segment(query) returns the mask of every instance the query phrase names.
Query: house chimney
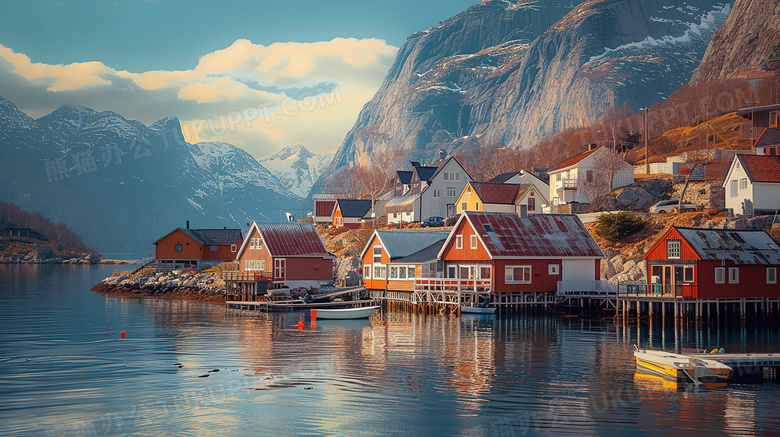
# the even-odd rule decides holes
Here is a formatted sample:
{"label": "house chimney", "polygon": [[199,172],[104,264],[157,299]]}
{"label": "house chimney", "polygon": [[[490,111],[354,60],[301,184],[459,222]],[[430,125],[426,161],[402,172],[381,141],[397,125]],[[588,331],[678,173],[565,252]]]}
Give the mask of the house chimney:
{"label": "house chimney", "polygon": [[228,229],[225,227],[227,226],[223,227],[223,231],[224,230]]}
{"label": "house chimney", "polygon": [[189,229],[190,227],[190,223],[188,219],[186,222],[186,229]]}
{"label": "house chimney", "polygon": [[520,217],[523,218],[527,218],[528,215],[527,210],[527,206],[525,205],[520,205]]}

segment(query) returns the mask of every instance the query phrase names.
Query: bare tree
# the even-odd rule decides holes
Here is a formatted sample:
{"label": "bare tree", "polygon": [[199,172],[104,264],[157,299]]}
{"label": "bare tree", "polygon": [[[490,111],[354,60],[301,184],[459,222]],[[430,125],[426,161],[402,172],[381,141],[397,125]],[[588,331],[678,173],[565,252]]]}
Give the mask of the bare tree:
{"label": "bare tree", "polygon": [[606,153],[602,152],[597,156],[595,157],[593,167],[596,172],[607,175],[608,186],[610,191],[615,188],[615,176],[622,171],[632,170],[634,168],[629,164],[613,149],[606,147],[604,149]]}
{"label": "bare tree", "polygon": [[358,174],[360,167],[342,167],[331,177],[327,187],[327,191],[334,194],[339,198],[354,199],[360,198],[363,193],[363,188],[360,182]]}
{"label": "bare tree", "polygon": [[401,149],[392,149],[386,148],[375,152],[366,160],[368,161],[355,168],[354,175],[361,187],[364,194],[371,198],[372,202],[372,212],[375,213],[374,209],[378,198],[393,186],[395,173],[396,163],[405,152]]}

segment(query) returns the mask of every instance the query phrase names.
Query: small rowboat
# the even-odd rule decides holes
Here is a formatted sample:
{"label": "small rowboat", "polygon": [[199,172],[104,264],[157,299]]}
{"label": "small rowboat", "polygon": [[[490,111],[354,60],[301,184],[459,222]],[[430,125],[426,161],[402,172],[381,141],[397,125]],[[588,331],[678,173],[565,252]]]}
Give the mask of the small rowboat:
{"label": "small rowboat", "polygon": [[379,306],[369,306],[365,307],[346,308],[334,309],[317,309],[316,316],[317,319],[356,319],[367,318],[372,314],[375,309],[379,308]]}
{"label": "small rowboat", "polygon": [[470,314],[495,314],[496,310],[496,307],[481,307],[465,305],[461,305],[461,313]]}

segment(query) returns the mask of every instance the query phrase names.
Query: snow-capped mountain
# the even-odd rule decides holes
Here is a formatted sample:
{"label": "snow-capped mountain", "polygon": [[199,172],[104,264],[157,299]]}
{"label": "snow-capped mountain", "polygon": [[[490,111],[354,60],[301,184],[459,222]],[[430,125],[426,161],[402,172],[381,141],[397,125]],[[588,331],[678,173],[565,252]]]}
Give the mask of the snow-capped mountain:
{"label": "snow-capped mountain", "polygon": [[301,197],[306,197],[315,182],[333,159],[334,154],[314,154],[302,145],[292,145],[286,147],[277,153],[258,161],[275,176],[279,184],[291,193]]}
{"label": "snow-capped mountain", "polygon": [[361,162],[376,150],[409,150],[409,159],[428,161],[441,149],[451,153],[458,149],[494,145],[517,149],[530,149],[543,138],[568,128],[593,124],[608,108],[622,108],[625,103],[636,109],[660,102],[690,79],[715,31],[726,22],[733,0],[485,0],[427,30],[412,34],[399,50],[381,88],[364,107],[333,160],[332,169]]}
{"label": "snow-capped mountain", "polygon": [[244,227],[248,221],[285,221],[284,212],[300,207],[301,199],[279,186],[273,175],[244,150],[225,143],[206,143],[190,144],[184,141],[179,120],[174,117],[166,117],[148,126],[109,111],[100,112],[79,106],[64,106],[37,120],[30,118],[9,101],[0,97],[0,148],[4,153],[4,159],[0,160],[0,200],[12,202],[27,210],[36,211],[57,221],[66,223],[84,238],[86,244],[108,257],[137,258],[154,251],[153,241],[188,220],[197,228]]}

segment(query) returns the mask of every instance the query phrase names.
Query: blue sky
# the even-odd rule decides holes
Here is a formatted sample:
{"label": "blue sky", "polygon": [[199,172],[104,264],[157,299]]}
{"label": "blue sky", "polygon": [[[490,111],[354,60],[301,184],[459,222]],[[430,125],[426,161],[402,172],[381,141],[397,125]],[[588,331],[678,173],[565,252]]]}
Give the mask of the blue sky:
{"label": "blue sky", "polygon": [[[36,119],[64,104],[79,104],[99,110],[111,110],[148,124],[167,115],[179,116],[189,140],[219,140],[242,146],[258,158],[299,142],[317,153],[334,152],[355,120],[358,112],[380,86],[397,50],[409,34],[430,27],[468,8],[476,0],[312,1],[220,3],[200,0],[70,1],[10,1],[3,5],[5,19],[0,29],[0,93]],[[235,114],[253,115],[258,110],[266,116],[262,122],[233,123],[229,129],[213,129],[205,133],[201,127],[235,120]],[[302,96],[320,99],[320,105],[300,105]]]}

